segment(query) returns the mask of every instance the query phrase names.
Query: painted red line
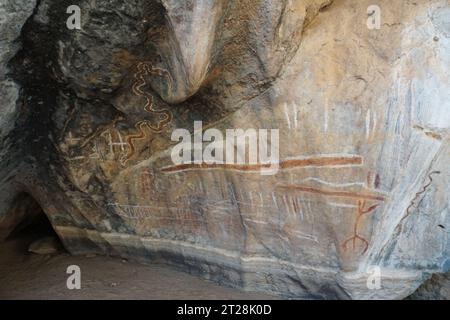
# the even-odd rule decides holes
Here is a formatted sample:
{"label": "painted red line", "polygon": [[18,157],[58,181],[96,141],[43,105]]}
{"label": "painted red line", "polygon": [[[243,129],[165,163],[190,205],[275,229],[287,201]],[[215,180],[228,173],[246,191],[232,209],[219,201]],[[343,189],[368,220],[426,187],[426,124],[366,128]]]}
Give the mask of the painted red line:
{"label": "painted red line", "polygon": [[[341,157],[331,157],[308,158],[304,159],[293,159],[280,162],[279,168],[284,169],[308,167],[323,167],[332,166],[355,165],[363,165],[363,158],[359,156]],[[267,168],[271,168],[272,164],[217,164],[195,163],[190,164],[184,164],[167,167],[161,169],[162,172],[174,172],[192,169],[198,170],[211,169],[229,169],[243,171],[256,171]]]}
{"label": "painted red line", "polygon": [[369,200],[385,201],[386,197],[375,194],[367,193],[362,193],[347,191],[338,191],[323,189],[314,188],[314,187],[295,185],[287,185],[285,186],[279,186],[276,188],[283,189],[297,191],[308,193],[319,194],[330,196],[348,198],[366,199]]}

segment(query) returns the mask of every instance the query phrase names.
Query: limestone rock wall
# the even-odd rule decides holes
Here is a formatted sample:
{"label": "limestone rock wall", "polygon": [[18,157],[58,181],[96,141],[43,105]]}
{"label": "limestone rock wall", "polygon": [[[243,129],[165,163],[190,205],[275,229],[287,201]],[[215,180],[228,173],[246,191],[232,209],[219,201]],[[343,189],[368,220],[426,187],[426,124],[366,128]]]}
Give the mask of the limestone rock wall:
{"label": "limestone rock wall", "polygon": [[[10,60],[12,81],[24,89],[12,99],[5,93],[10,111],[20,108],[19,118],[4,145],[8,147],[2,156],[0,229],[5,237],[26,212],[14,205],[13,199],[28,193],[42,206],[67,249],[74,254],[94,252],[150,261],[163,261],[225,284],[292,297],[315,298],[406,298],[434,273],[448,270],[450,254],[449,180],[450,72],[450,4],[447,0],[376,1],[381,10],[381,29],[367,29],[367,9],[373,1],[339,0],[150,1],[80,0],[82,30],[66,29],[66,9],[73,1],[41,0],[19,36],[24,48],[16,54],[1,54],[1,66]],[[171,157],[173,131],[181,127],[193,132],[194,120],[223,132],[230,128],[279,130],[280,168],[276,175],[265,175],[248,167],[175,166]],[[381,268],[381,288],[372,289],[366,283],[373,267]],[[14,7],[24,20],[31,15],[34,4],[27,0],[28,11]],[[15,45],[1,39],[0,46],[11,53]],[[2,115],[1,123],[12,122]]]}

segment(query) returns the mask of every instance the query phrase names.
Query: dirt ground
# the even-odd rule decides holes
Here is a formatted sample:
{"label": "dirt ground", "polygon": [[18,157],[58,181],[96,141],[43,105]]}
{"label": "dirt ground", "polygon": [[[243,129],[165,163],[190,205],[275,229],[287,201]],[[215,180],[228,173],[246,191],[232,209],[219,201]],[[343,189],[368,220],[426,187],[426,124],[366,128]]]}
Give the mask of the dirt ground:
{"label": "dirt ground", "polygon": [[[65,252],[51,255],[37,255],[27,251],[29,244],[34,240],[29,238],[14,238],[0,244],[0,299],[128,299],[168,299],[172,300],[181,299],[274,299],[274,297],[266,295],[246,292],[235,289],[223,287],[216,284],[162,265],[143,265],[116,258],[102,257],[71,256]],[[81,269],[81,290],[67,290],[66,281],[69,276],[66,272],[68,265],[78,265]]]}

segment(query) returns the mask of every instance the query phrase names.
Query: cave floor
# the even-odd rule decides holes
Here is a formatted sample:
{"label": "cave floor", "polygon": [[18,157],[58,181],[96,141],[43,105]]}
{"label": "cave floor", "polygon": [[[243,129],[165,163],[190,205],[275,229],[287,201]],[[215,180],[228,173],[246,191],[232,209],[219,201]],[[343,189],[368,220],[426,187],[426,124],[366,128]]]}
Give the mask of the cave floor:
{"label": "cave floor", "polygon": [[[173,300],[182,299],[219,299],[224,300],[235,299],[276,299],[273,296],[247,292],[231,288],[224,287],[217,284],[183,272],[176,270],[171,267],[159,265],[145,265],[131,262],[117,258],[94,256],[72,256],[66,253],[61,253],[50,255],[37,255],[26,251],[32,239],[26,238],[19,238],[0,243],[0,299],[135,299],[169,299]],[[66,272],[68,265],[78,265],[81,270],[81,290],[67,290],[66,281],[69,276]]]}

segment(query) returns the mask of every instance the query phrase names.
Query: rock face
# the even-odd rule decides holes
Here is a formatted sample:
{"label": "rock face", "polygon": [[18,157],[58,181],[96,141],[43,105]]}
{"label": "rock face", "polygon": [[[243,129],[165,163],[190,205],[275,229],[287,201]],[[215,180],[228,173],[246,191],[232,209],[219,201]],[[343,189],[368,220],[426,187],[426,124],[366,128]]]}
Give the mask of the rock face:
{"label": "rock face", "polygon": [[[12,59],[20,48],[21,44],[19,40],[21,29],[28,18],[32,14],[36,4],[34,0],[27,1],[15,0],[0,0],[0,109],[1,113],[0,118],[0,140],[2,143],[2,147],[0,151],[0,162],[2,168],[0,190],[1,190],[0,203],[0,239],[9,233],[10,229],[21,221],[25,212],[20,208],[32,207],[35,202],[28,197],[25,201],[22,196],[17,197],[17,192],[11,184],[6,182],[10,177],[14,177],[20,165],[13,165],[14,169],[10,166],[9,160],[14,159],[21,162],[20,157],[16,157],[16,150],[13,151],[10,147],[17,143],[17,139],[8,136],[10,132],[13,128],[19,114],[19,92],[20,88],[19,84],[12,79],[10,75],[11,71],[8,66],[8,62]],[[12,215],[4,215],[9,211],[15,211],[16,213]]]}
{"label": "rock face", "polygon": [[[450,158],[450,3],[445,0],[417,1],[378,1],[381,20],[380,29],[368,29],[367,22],[375,13],[367,10],[373,1],[358,0],[232,1],[186,0],[134,1],[80,0],[81,30],[66,29],[66,10],[72,1],[61,0],[21,1],[1,1],[2,29],[0,68],[2,111],[1,122],[3,149],[1,153],[0,236],[7,236],[28,212],[35,199],[47,215],[66,248],[73,254],[103,253],[148,261],[162,261],[225,284],[299,298],[406,298],[434,273],[446,271],[450,262],[450,172],[448,165]],[[261,174],[265,164],[231,165],[174,164],[172,134],[181,128],[195,134],[193,121],[202,121],[203,128],[214,128],[223,133],[228,129],[279,129],[279,168],[276,174]],[[8,78],[5,66],[9,60],[11,69]],[[23,49],[14,54],[21,42]]]}

